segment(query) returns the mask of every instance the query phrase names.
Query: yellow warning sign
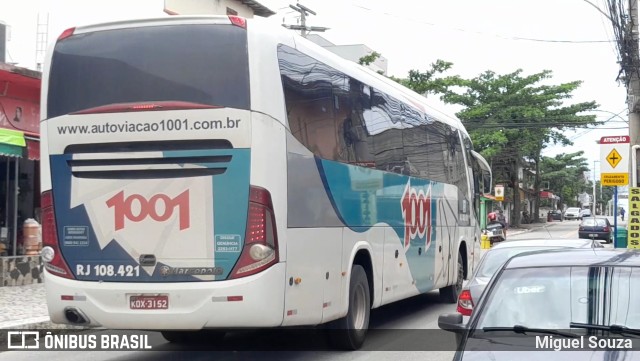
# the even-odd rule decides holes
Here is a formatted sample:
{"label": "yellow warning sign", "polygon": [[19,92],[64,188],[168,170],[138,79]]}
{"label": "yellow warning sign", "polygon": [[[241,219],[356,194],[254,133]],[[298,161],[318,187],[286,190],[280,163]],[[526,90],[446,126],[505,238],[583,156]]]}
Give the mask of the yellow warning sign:
{"label": "yellow warning sign", "polygon": [[601,173],[601,182],[602,186],[614,186],[627,185],[629,180],[629,173]]}
{"label": "yellow warning sign", "polygon": [[607,161],[611,166],[613,168],[615,168],[622,159],[622,158],[615,148],[611,150],[611,152],[607,155],[606,159]]}

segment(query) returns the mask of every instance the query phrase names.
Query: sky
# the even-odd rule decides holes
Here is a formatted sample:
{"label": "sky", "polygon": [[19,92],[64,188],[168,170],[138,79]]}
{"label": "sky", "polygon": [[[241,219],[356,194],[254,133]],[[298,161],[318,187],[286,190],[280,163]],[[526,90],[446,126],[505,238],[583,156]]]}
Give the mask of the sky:
{"label": "sky", "polygon": [[[555,85],[580,80],[582,84],[564,104],[593,101],[599,104],[599,111],[593,113],[599,121],[609,120],[606,125],[590,131],[582,129],[565,133],[575,144],[569,147],[551,146],[543,154],[548,156],[582,150],[599,179],[600,146],[595,142],[603,136],[628,135],[626,93],[625,86],[616,81],[619,70],[611,22],[600,12],[584,0],[464,0],[449,1],[435,0],[302,0],[298,2],[318,13],[308,18],[307,25],[329,27],[321,36],[338,45],[364,44],[383,55],[387,59],[389,76],[405,77],[410,69],[425,71],[438,59],[453,62],[453,68],[446,74],[472,78],[487,70],[506,75],[521,68],[524,76],[547,70],[552,70],[552,77],[546,83]],[[48,42],[52,41],[67,28],[79,25],[132,18],[164,16],[164,0],[0,0],[0,20],[10,26],[7,61],[25,67],[36,69],[36,59],[38,23],[45,23],[48,16]],[[287,6],[298,0],[257,0],[277,13],[268,19],[276,24],[295,24],[299,15]],[[606,0],[588,0],[604,11]],[[460,108],[447,105],[446,110],[453,113]]]}

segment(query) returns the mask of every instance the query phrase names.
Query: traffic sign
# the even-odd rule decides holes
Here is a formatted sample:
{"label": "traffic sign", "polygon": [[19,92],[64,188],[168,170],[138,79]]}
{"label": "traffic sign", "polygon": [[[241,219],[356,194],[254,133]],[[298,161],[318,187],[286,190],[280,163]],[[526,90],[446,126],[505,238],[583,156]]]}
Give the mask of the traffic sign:
{"label": "traffic sign", "polygon": [[601,184],[604,186],[620,186],[629,184],[629,158],[628,160],[630,141],[630,136],[611,136],[601,137],[600,144]]}
{"label": "traffic sign", "polygon": [[495,188],[495,197],[496,201],[503,201],[504,199],[504,186],[502,185],[496,185]]}
{"label": "traffic sign", "polygon": [[620,162],[621,158],[620,154],[615,150],[617,149],[613,149],[609,154],[607,157],[607,160],[609,164],[610,164],[612,168],[615,168],[619,162]]}

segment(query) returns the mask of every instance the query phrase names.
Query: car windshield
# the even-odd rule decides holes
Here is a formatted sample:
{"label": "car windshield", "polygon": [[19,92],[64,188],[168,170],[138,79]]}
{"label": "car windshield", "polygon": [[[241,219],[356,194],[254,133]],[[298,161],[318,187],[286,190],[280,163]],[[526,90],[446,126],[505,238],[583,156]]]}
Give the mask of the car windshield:
{"label": "car windshield", "polygon": [[583,226],[606,226],[606,220],[604,219],[585,219],[582,223]]}
{"label": "car windshield", "polygon": [[636,329],[640,328],[640,308],[635,306],[635,300],[640,299],[640,268],[634,267],[582,266],[580,267],[555,267],[508,269],[503,272],[493,288],[489,290],[486,303],[481,312],[476,329],[487,327],[511,327],[518,325],[532,328],[555,329],[568,329],[570,322],[607,325],[617,324]]}
{"label": "car windshield", "polygon": [[579,212],[579,209],[577,208],[569,208],[565,211],[568,212],[572,213],[576,212]]}
{"label": "car windshield", "polygon": [[487,277],[489,278],[493,276],[498,268],[504,264],[508,259],[523,252],[553,249],[562,247],[538,246],[531,246],[529,247],[514,247],[495,249],[487,252],[478,271],[477,277]]}

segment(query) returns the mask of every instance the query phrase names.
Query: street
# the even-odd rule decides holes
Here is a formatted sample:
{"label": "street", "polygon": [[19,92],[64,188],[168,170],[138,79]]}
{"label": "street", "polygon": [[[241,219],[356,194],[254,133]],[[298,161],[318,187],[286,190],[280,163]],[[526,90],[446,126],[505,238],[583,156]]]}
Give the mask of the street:
{"label": "street", "polygon": [[[291,333],[281,334],[279,330],[271,331],[249,332],[231,334],[225,338],[225,347],[237,349],[264,349],[264,347],[290,351],[245,351],[241,352],[229,351],[190,351],[190,346],[179,346],[168,343],[158,332],[148,332],[126,331],[132,334],[147,334],[153,351],[85,351],[81,352],[67,351],[47,351],[46,358],[51,361],[69,361],[90,359],[94,361],[105,360],[177,360],[181,359],[200,360],[276,359],[281,360],[443,360],[452,360],[454,351],[405,351],[409,350],[424,350],[425,338],[430,336],[428,331],[395,332],[390,330],[421,330],[438,329],[437,322],[439,314],[455,312],[456,305],[440,303],[438,291],[429,293],[372,310],[370,324],[371,330],[386,330],[382,332],[371,332],[361,351],[353,352],[327,351],[316,350],[322,343],[304,338],[311,335],[304,332],[297,336]],[[578,221],[555,222],[551,225],[513,236],[510,240],[542,238],[577,238]],[[0,352],[0,360],[40,360],[45,355],[40,352]],[[317,348],[313,351],[299,351],[305,349],[305,345]],[[323,334],[319,332],[315,336],[321,338]],[[604,247],[613,247],[610,243]],[[98,330],[97,334],[106,333]]]}

